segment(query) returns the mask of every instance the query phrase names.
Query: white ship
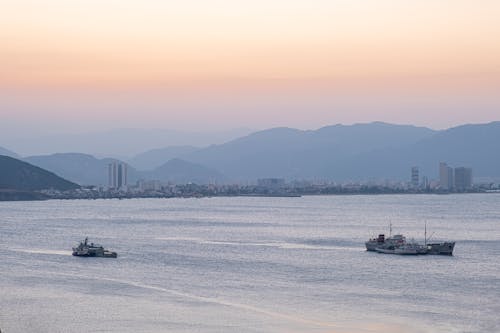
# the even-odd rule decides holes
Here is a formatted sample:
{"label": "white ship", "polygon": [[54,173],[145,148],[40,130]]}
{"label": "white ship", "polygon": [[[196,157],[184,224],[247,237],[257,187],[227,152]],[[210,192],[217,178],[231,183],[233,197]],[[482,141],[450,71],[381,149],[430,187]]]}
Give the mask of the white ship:
{"label": "white ship", "polygon": [[73,256],[90,257],[98,257],[113,258],[117,258],[117,254],[118,253],[106,250],[100,245],[92,243],[88,244],[88,238],[85,238],[85,240],[80,242],[77,246],[72,249],[73,250],[72,254]]}
{"label": "white ship", "polygon": [[[365,244],[367,251],[374,251],[380,253],[389,254],[412,255],[422,255],[426,254],[433,255],[452,255],[453,253],[455,242],[427,243],[427,232],[425,227],[425,241],[424,245],[418,243],[413,240],[409,242],[406,239],[403,235],[399,234],[385,238],[385,234],[379,234],[377,238],[369,239]],[[390,233],[392,233],[392,225],[390,225]]]}

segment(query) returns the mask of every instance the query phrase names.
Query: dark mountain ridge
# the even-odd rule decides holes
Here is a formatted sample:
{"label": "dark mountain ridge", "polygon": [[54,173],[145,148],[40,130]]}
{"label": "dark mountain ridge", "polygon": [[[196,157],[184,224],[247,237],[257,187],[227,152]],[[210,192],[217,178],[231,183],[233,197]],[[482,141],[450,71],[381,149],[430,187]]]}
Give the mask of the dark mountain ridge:
{"label": "dark mountain ridge", "polygon": [[20,156],[16,153],[3,147],[0,147],[0,155],[12,157],[18,159]]}
{"label": "dark mountain ridge", "polygon": [[78,185],[60,177],[51,172],[17,159],[2,155],[0,155],[0,188],[5,189],[24,191],[37,191],[46,189],[67,190],[75,189],[79,187]]}

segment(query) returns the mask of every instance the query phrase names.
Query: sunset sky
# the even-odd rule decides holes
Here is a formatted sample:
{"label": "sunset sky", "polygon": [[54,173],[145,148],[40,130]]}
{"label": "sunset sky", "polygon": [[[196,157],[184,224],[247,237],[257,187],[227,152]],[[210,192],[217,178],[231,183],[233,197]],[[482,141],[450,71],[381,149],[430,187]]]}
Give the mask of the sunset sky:
{"label": "sunset sky", "polygon": [[252,0],[182,0],[0,0],[0,131],[41,129],[48,131],[97,129],[125,127],[157,127],[195,130],[240,127],[263,128],[278,126],[314,128],[329,124],[380,121],[444,128],[467,122],[485,122],[500,119],[500,0],[467,1],[461,0]]}

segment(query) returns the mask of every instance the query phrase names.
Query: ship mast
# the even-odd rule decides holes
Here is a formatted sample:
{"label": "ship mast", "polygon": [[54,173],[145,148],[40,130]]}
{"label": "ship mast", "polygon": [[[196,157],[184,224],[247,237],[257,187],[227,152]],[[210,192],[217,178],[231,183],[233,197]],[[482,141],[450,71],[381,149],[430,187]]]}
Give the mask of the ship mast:
{"label": "ship mast", "polygon": [[427,234],[426,227],[426,223],[425,221],[424,230],[424,243],[426,247],[427,245]]}

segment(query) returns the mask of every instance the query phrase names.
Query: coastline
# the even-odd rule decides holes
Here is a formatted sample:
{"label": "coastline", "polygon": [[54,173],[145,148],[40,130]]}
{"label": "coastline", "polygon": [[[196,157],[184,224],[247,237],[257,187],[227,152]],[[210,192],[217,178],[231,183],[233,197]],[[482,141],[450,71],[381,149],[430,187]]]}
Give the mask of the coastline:
{"label": "coastline", "polygon": [[223,197],[269,197],[298,198],[304,196],[348,196],[367,195],[371,196],[386,195],[451,195],[474,194],[499,194],[500,191],[496,191],[474,190],[463,192],[425,191],[414,191],[379,189],[347,190],[320,190],[287,189],[283,191],[268,192],[250,191],[246,190],[238,191],[214,191],[205,186],[197,186],[197,189],[183,190],[172,192],[154,191],[137,193],[135,192],[113,191],[104,191],[89,189],[81,189],[63,192],[59,191],[50,190],[35,192],[0,189],[0,202],[5,201],[24,201],[57,200],[85,200],[108,199],[143,199],[156,198],[160,199],[183,198],[200,198]]}

